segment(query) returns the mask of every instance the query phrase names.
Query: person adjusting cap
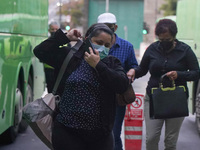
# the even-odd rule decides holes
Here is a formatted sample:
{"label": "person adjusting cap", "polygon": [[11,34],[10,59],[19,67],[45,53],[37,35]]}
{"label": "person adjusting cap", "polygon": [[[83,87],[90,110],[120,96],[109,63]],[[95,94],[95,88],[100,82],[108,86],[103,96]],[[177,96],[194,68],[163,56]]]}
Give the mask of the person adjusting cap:
{"label": "person adjusting cap", "polygon": [[117,21],[115,15],[111,13],[104,13],[100,15],[99,14],[97,21],[97,23],[108,23],[115,24]]}

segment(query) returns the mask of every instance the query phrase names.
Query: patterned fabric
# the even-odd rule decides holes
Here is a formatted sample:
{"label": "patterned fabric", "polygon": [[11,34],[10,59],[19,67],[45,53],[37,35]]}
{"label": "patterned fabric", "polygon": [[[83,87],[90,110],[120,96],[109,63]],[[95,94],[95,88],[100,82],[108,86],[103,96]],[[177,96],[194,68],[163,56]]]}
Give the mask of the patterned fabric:
{"label": "patterned fabric", "polygon": [[66,82],[65,90],[61,99],[60,105],[59,107],[61,112],[57,117],[58,121],[69,127],[83,129],[91,130],[102,127],[101,126],[100,117],[100,111],[101,91],[101,87],[95,71],[92,67],[90,67],[88,63],[85,62],[83,59],[80,65],[69,77]]}
{"label": "patterned fabric", "polygon": [[[128,86],[128,80],[119,60],[115,57],[109,56],[100,61],[97,65],[94,72],[98,72],[98,77],[101,81],[102,88],[100,88],[102,98],[100,102],[101,104],[100,114],[103,132],[106,134],[108,134],[112,131],[114,122],[114,117],[116,106],[115,93],[123,93]],[[60,68],[70,49],[69,47],[65,47],[59,48],[59,46],[70,42],[66,35],[60,29],[56,31],[55,36],[49,38],[41,43],[35,47],[33,51],[36,57],[42,62],[49,64],[55,68],[55,76],[57,76],[59,72]],[[69,72],[73,72],[77,69],[80,64],[85,52],[85,45],[83,45],[73,56],[69,63],[68,70]],[[66,86],[66,82],[65,82],[68,77],[68,73],[66,70],[56,93],[62,97]],[[108,66],[111,69],[107,69]],[[62,111],[58,113],[63,113]],[[65,119],[65,114],[63,118]]]}
{"label": "patterned fabric", "polygon": [[123,39],[122,39],[115,34],[116,36],[116,41],[115,43],[111,48],[109,52],[109,55],[111,55],[116,57],[121,61],[122,65],[126,72],[130,70],[130,69],[135,67],[138,66],[137,59],[136,61],[133,45],[131,43]]}

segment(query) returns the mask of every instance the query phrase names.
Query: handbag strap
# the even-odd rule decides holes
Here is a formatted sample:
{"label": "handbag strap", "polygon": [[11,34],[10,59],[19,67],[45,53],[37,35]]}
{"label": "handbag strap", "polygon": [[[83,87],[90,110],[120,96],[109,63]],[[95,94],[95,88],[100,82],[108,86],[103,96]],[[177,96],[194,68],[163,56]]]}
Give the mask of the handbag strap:
{"label": "handbag strap", "polygon": [[67,68],[68,64],[71,59],[73,55],[81,46],[83,42],[83,41],[79,39],[76,44],[72,47],[65,59],[61,67],[55,83],[54,86],[53,91],[52,89],[52,94],[55,95],[58,87],[62,78],[66,68]]}
{"label": "handbag strap", "polygon": [[[162,85],[164,77],[167,77],[167,73],[164,74],[160,77],[159,86],[161,89],[163,87],[163,83]],[[172,80],[171,83],[172,83],[172,87],[175,87],[176,86],[174,80]]]}

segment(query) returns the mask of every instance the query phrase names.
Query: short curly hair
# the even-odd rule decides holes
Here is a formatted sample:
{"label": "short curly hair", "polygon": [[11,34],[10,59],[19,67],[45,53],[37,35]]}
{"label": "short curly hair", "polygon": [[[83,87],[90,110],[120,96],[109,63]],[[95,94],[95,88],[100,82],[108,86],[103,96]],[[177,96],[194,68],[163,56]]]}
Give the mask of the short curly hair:
{"label": "short curly hair", "polygon": [[175,37],[178,31],[176,23],[172,20],[170,19],[161,19],[156,25],[155,31],[155,35],[159,36],[160,34],[165,33],[168,31],[169,31],[172,36]]}

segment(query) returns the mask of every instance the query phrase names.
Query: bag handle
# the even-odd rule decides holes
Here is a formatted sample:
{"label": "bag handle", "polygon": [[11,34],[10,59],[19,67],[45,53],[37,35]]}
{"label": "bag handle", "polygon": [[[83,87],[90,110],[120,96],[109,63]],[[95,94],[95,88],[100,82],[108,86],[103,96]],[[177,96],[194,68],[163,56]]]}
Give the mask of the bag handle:
{"label": "bag handle", "polygon": [[[163,74],[160,78],[159,87],[162,88],[163,88],[163,83],[162,85],[163,79],[166,75],[167,77],[167,73]],[[172,80],[172,87],[175,87],[176,86],[174,80]]]}
{"label": "bag handle", "polygon": [[52,89],[52,94],[55,95],[58,87],[62,78],[66,68],[67,68],[68,64],[71,59],[73,55],[81,46],[83,42],[83,41],[79,39],[76,44],[72,47],[65,59],[61,67],[55,83],[54,86],[53,91]]}

